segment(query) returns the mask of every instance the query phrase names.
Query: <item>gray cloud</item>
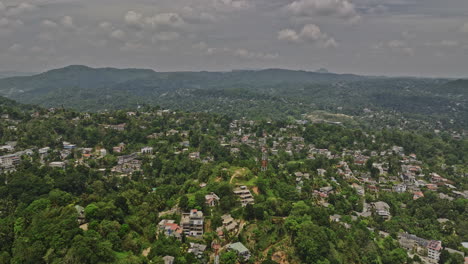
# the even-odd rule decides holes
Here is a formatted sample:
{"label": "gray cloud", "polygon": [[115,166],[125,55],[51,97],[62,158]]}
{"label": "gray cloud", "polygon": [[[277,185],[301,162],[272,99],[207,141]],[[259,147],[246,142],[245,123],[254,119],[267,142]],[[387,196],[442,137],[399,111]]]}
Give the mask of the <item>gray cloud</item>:
{"label": "gray cloud", "polygon": [[325,66],[333,71],[372,74],[437,75],[464,76],[468,65],[468,23],[465,16],[468,11],[468,1],[464,0],[284,0],[141,0],[128,1],[120,0],[0,0],[0,70],[40,71],[72,64],[85,64],[93,66],[140,67],[162,70],[224,70],[236,68],[258,68],[277,67],[312,70]]}
{"label": "gray cloud", "polygon": [[287,9],[291,11],[293,14],[303,16],[336,16],[342,18],[349,19],[354,21],[360,19],[360,17],[357,12],[355,8],[354,4],[347,0],[295,0],[287,6]]}
{"label": "gray cloud", "polygon": [[460,27],[460,31],[464,33],[468,33],[468,22],[466,23],[465,23]]}
{"label": "gray cloud", "polygon": [[337,47],[338,45],[334,38],[329,37],[327,34],[323,33],[317,25],[313,24],[307,24],[302,28],[300,32],[296,32],[295,30],[290,29],[286,29],[279,31],[277,37],[279,40],[283,40],[295,43],[308,42],[316,43],[320,43],[324,47]]}

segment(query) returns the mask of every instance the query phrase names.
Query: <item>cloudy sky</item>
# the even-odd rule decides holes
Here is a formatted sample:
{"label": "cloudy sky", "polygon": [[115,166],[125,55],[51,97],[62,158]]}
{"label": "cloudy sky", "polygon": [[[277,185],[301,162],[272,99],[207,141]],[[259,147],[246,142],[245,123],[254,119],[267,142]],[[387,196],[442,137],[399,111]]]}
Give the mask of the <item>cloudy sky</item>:
{"label": "cloudy sky", "polygon": [[313,70],[323,67],[335,72],[342,72],[377,75],[401,75],[426,76],[468,77],[468,0],[0,0],[0,70],[34,71],[39,72],[72,64],[81,64],[97,67],[101,66],[151,68],[160,71],[193,70],[223,70],[253,68],[281,68]]}

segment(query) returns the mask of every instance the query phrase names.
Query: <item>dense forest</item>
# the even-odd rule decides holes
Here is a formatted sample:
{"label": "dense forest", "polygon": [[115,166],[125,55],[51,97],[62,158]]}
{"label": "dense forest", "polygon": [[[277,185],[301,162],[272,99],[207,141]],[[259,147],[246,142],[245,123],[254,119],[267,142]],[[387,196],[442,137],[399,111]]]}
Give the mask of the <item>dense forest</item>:
{"label": "dense forest", "polygon": [[298,119],[303,115],[312,115],[317,111],[324,111],[334,115],[328,118],[334,121],[344,116],[349,123],[368,124],[369,117],[378,122],[373,122],[371,126],[411,129],[418,127],[434,130],[455,129],[459,131],[466,128],[468,119],[467,96],[468,91],[467,80],[457,80],[402,77],[395,78],[272,69],[254,71],[244,70],[225,72],[173,72],[165,73],[142,69],[119,69],[107,68],[95,69],[84,66],[71,66],[31,76],[0,79],[0,95],[25,103],[41,105],[47,107],[63,107],[83,111],[94,111],[132,109],[145,105],[195,112],[209,112],[226,114],[234,118],[246,117],[258,120],[264,119],[279,120],[290,118]]}
{"label": "dense forest", "polygon": [[[403,131],[392,128],[379,129],[330,123],[314,123],[306,119],[263,119],[235,118],[223,113],[192,113],[145,106],[136,111],[121,110],[95,113],[78,112],[61,108],[48,109],[20,104],[0,96],[0,263],[136,263],[226,263],[321,263],[325,264],[354,263],[379,263],[383,264],[424,263],[434,260],[427,247],[414,243],[412,248],[405,248],[404,234],[417,236],[419,241],[441,242],[442,248],[437,249],[437,263],[461,263],[468,250],[462,243],[468,241],[468,140],[445,131]],[[202,89],[193,92],[207,98],[219,98],[226,94],[240,98],[239,106],[255,98],[256,89],[246,93],[241,90],[218,90],[212,94]],[[202,212],[204,221],[183,225],[189,214]],[[265,100],[279,102],[274,108],[280,108],[285,98],[273,92]],[[415,103],[430,104],[433,99],[428,95]],[[192,225],[202,229],[202,234],[193,235]],[[384,107],[388,103],[377,95],[376,99]],[[368,82],[359,77],[348,76],[358,82]],[[392,81],[375,79],[378,85]],[[41,95],[40,91],[24,91],[33,94]],[[139,71],[136,75],[153,74]],[[388,207],[380,210],[382,203]]]}

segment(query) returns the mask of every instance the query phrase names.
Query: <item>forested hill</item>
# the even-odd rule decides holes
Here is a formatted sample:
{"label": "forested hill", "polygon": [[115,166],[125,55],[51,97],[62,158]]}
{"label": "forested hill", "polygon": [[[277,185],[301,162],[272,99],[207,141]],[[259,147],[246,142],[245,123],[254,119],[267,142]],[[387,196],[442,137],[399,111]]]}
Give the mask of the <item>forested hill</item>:
{"label": "forested hill", "polygon": [[31,76],[37,74],[35,73],[30,72],[26,72],[8,71],[0,71],[0,78],[16,77],[21,76]]}
{"label": "forested hill", "polygon": [[442,87],[443,91],[444,92],[458,94],[465,94],[465,96],[468,92],[468,79],[460,79],[458,80],[452,81],[447,83]]}
{"label": "forested hill", "polygon": [[430,124],[443,124],[438,129],[454,128],[466,129],[468,117],[466,81],[452,81],[447,79],[368,77],[349,74],[339,74],[324,72],[312,72],[277,69],[255,70],[239,70],[227,72],[157,72],[146,69],[124,69],[104,68],[96,69],[83,66],[70,66],[32,76],[0,79],[0,96],[5,96],[23,103],[36,104],[48,107],[56,107],[63,106],[81,111],[97,111],[135,108],[139,105],[158,105],[166,108],[202,112],[215,112],[237,117],[280,119],[291,117],[299,118],[302,114],[309,115],[319,110],[334,114],[363,118],[367,116],[382,118],[381,125],[404,124],[415,124],[419,122]]}

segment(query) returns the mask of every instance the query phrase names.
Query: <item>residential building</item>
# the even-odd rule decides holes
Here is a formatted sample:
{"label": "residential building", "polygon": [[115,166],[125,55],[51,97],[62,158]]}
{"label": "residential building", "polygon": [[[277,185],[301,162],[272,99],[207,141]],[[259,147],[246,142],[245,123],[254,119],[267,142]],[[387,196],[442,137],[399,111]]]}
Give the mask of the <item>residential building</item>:
{"label": "residential building", "polygon": [[188,213],[183,213],[182,216],[181,220],[181,224],[184,234],[188,236],[199,237],[203,235],[204,225],[204,219],[203,212],[197,210],[197,209],[193,209]]}
{"label": "residential building", "polygon": [[125,146],[125,144],[123,143],[121,143],[117,146],[113,147],[113,153],[120,153],[124,150]]}
{"label": "residential building", "polygon": [[375,213],[381,217],[385,220],[387,220],[391,218],[390,210],[390,206],[386,203],[381,201],[373,203],[372,202],[372,206],[375,211]]}
{"label": "residential building", "polygon": [[65,162],[53,162],[49,163],[49,166],[53,168],[59,168],[64,169],[66,165]]}
{"label": "residential building", "polygon": [[15,154],[6,155],[2,156],[0,156],[0,166],[5,167],[9,167],[14,166],[20,163],[21,159],[20,154],[19,156],[16,152]]}
{"label": "residential building", "polygon": [[181,227],[177,224],[176,225],[175,220],[170,220],[164,219],[160,221],[158,225],[160,231],[161,230],[162,231],[164,235],[170,237],[174,237],[178,239],[181,239],[181,236],[183,231]]}
{"label": "residential building", "polygon": [[233,231],[237,228],[238,224],[236,220],[229,214],[226,214],[221,217],[222,219],[222,226],[217,228],[217,230],[216,230],[218,233],[223,231],[224,230],[228,231],[229,232]]}
{"label": "residential building", "polygon": [[200,159],[200,153],[198,152],[194,152],[189,154],[189,159],[193,160],[198,159]]}
{"label": "residential building", "polygon": [[408,187],[404,184],[400,184],[396,185],[392,187],[393,191],[398,193],[402,193],[406,192],[407,188]]}
{"label": "residential building", "polygon": [[247,187],[248,186],[241,186],[234,189],[234,193],[239,197],[242,205],[244,207],[248,204],[254,204],[254,199],[250,191]]}
{"label": "residential building", "polygon": [[440,262],[439,261],[442,248],[442,242],[440,241],[431,240],[427,246],[428,252],[428,258],[431,259],[431,262],[436,263]]}
{"label": "residential building", "polygon": [[75,149],[76,147],[76,145],[74,144],[72,144],[69,142],[64,141],[63,144],[63,148],[68,150]]}
{"label": "residential building", "polygon": [[141,149],[141,153],[144,154],[149,154],[149,155],[153,154],[153,147],[144,147]]}
{"label": "residential building", "polygon": [[207,246],[203,244],[195,243],[191,242],[190,245],[190,247],[187,252],[190,253],[194,254],[197,258],[202,258],[203,256],[204,251],[206,250]]}
{"label": "residential building", "polygon": [[138,156],[138,154],[137,153],[133,153],[129,155],[119,156],[118,159],[118,164],[123,164],[131,161],[136,159]]}
{"label": "residential building", "polygon": [[438,263],[440,258],[440,254],[442,249],[442,242],[434,240],[427,240],[408,233],[399,233],[399,242],[402,247],[408,250],[411,250],[421,255],[426,255],[426,252],[428,258],[431,263]]}
{"label": "residential building", "polygon": [[251,255],[249,250],[240,242],[236,242],[236,243],[231,244],[228,246],[228,250],[230,250],[236,252],[239,258],[240,258],[244,261],[245,261],[249,260]]}
{"label": "residential building", "polygon": [[215,193],[211,192],[210,194],[206,195],[205,196],[206,204],[208,204],[208,206],[213,207],[217,205],[215,204],[218,204],[220,199]]}
{"label": "residential building", "polygon": [[413,200],[416,200],[425,196],[424,195],[421,191],[417,191],[413,193]]}
{"label": "residential building", "polygon": [[39,148],[38,153],[41,155],[45,155],[50,151],[50,147],[45,147],[40,149]]}
{"label": "residential building", "polygon": [[174,262],[175,258],[172,256],[164,256],[163,258],[164,264],[174,264]]}

